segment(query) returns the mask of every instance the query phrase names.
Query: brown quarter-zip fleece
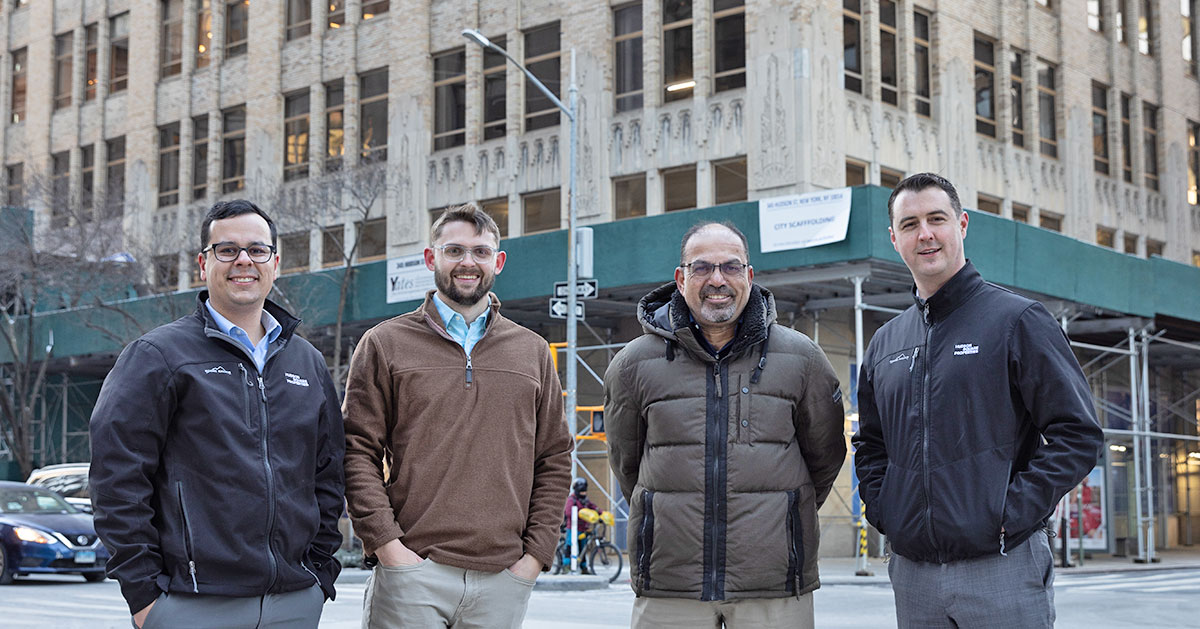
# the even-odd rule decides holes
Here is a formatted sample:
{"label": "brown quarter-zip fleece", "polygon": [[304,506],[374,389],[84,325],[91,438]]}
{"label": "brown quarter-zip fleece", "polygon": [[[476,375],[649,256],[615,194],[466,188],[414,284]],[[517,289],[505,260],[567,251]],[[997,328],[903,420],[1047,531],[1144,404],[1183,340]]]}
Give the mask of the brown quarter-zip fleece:
{"label": "brown quarter-zip fleece", "polygon": [[486,332],[468,357],[461,346],[449,337],[429,292],[420,308],[377,325],[363,336],[351,361],[343,407],[347,447],[345,466],[348,511],[369,555],[391,539],[399,539],[419,556],[460,568],[497,572],[509,567],[526,552],[548,566],[552,561],[562,509],[568,490],[572,440],[565,420],[560,383],[546,342],[540,336],[500,315],[498,298],[491,294]]}

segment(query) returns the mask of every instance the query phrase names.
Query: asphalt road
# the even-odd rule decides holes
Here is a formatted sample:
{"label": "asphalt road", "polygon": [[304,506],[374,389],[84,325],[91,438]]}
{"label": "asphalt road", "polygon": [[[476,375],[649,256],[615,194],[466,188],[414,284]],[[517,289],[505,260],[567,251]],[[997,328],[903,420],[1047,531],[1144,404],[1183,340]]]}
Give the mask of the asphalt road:
{"label": "asphalt road", "polygon": [[[1056,580],[1057,627],[1069,629],[1098,629],[1112,627],[1153,627],[1157,629],[1192,627],[1200,616],[1200,570],[1161,570],[1145,572],[1059,575]],[[13,585],[0,587],[0,626],[8,628],[54,627],[63,629],[126,628],[130,626],[128,613],[115,582],[88,584],[78,577],[19,578]],[[602,591],[580,592],[534,592],[524,626],[528,629],[605,629],[628,626],[633,597],[626,584]],[[895,627],[891,588],[885,583],[851,585],[843,584],[826,585],[815,593],[816,626],[822,628],[860,628]],[[322,629],[347,629],[359,627],[363,583],[340,583],[338,601],[326,605],[321,624]]]}

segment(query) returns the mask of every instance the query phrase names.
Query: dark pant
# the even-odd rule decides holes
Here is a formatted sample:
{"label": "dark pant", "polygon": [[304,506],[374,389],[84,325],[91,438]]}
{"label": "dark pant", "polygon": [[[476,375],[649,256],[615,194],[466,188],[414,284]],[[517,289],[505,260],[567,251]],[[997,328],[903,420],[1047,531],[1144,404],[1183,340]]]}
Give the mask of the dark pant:
{"label": "dark pant", "polygon": [[141,629],[161,629],[185,627],[192,629],[317,629],[324,602],[324,594],[317,584],[309,588],[293,592],[253,597],[230,597],[176,593],[159,595]]}
{"label": "dark pant", "polygon": [[1027,629],[1053,626],[1055,618],[1053,595],[1053,559],[1046,534],[1040,530],[1022,544],[1007,551],[1007,556],[995,555],[941,564],[915,561],[893,554],[887,566],[895,597],[897,619],[899,628],[940,628],[944,627],[999,628],[1021,627]]}

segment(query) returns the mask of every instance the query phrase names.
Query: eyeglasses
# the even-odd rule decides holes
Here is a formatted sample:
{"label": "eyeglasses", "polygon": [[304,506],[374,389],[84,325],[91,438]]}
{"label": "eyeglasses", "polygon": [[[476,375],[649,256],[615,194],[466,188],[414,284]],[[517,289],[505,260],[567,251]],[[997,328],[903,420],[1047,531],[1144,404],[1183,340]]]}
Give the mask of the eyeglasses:
{"label": "eyeglasses", "polygon": [[261,244],[255,244],[245,247],[241,247],[234,243],[229,242],[213,243],[199,253],[203,254],[211,250],[217,260],[223,262],[232,262],[238,259],[242,251],[245,251],[252,262],[259,263],[269,262],[276,251],[276,246]]}
{"label": "eyeglasses", "polygon": [[453,262],[462,261],[469,252],[472,258],[477,262],[484,263],[489,262],[496,256],[497,252],[494,248],[487,246],[477,246],[468,248],[462,245],[453,244],[431,247],[441,251],[446,260]]}
{"label": "eyeglasses", "polygon": [[697,277],[707,277],[711,275],[715,269],[719,268],[723,276],[728,277],[739,277],[749,265],[736,261],[727,262],[719,264],[715,264],[705,261],[696,261],[689,264],[680,265],[681,267],[689,270],[691,275]]}

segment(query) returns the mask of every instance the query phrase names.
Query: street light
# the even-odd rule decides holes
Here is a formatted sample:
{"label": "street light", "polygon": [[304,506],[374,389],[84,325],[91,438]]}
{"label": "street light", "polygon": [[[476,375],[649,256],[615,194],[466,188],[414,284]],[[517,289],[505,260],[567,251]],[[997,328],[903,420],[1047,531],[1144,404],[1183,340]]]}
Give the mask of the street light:
{"label": "street light", "polygon": [[[475,29],[464,29],[461,35],[485,49],[500,53],[525,74],[527,78],[565,114],[569,121],[569,181],[568,185],[569,213],[567,265],[568,269],[567,321],[566,338],[566,404],[571,422],[572,437],[576,433],[577,383],[577,319],[576,315],[578,274],[576,255],[577,238],[576,229],[577,216],[576,193],[577,153],[577,87],[575,81],[575,50],[571,49],[571,64],[569,94],[569,107],[564,105],[540,80],[505,50],[495,44]],[[577,477],[578,457],[573,447],[572,452],[572,478]]]}

